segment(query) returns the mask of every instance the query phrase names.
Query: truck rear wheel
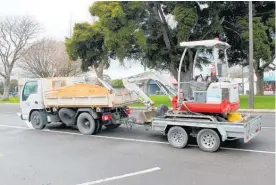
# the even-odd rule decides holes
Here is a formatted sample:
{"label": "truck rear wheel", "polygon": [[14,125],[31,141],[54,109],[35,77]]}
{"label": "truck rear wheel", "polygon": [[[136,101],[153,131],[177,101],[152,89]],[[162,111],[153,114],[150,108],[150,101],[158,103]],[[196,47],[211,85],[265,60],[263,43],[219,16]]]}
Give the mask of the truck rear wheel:
{"label": "truck rear wheel", "polygon": [[33,127],[33,128],[37,129],[41,129],[45,128],[45,127],[47,123],[47,117],[45,118],[43,114],[41,113],[43,112],[37,111],[33,111],[31,114],[31,116],[30,121]]}
{"label": "truck rear wheel", "polygon": [[216,131],[215,131],[211,129],[202,129],[197,135],[197,143],[200,149],[206,152],[214,152],[218,150],[220,146],[221,141],[219,136]]}
{"label": "truck rear wheel", "polygon": [[96,120],[95,125],[96,123],[96,127],[95,130],[93,134],[96,134],[100,132],[102,128],[102,123],[98,120]]}
{"label": "truck rear wheel", "polygon": [[178,126],[174,126],[170,128],[167,135],[169,143],[174,147],[177,148],[183,148],[187,145],[188,141],[188,135],[184,128]]}
{"label": "truck rear wheel", "polygon": [[59,117],[63,123],[69,126],[75,125],[74,124],[74,119],[76,112],[74,110],[67,108],[61,108],[58,113]]}
{"label": "truck rear wheel", "polygon": [[95,120],[93,118],[89,113],[83,112],[85,113],[81,113],[78,117],[77,122],[77,126],[80,132],[81,133],[85,135],[92,135],[94,132],[96,128]]}

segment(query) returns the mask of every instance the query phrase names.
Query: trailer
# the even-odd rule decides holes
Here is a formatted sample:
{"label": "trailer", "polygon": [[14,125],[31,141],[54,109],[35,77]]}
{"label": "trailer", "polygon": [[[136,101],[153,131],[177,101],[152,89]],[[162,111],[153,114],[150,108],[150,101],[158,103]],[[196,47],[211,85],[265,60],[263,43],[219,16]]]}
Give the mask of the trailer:
{"label": "trailer", "polygon": [[242,115],[243,119],[239,121],[235,122],[231,122],[219,120],[214,117],[201,114],[194,114],[182,112],[178,112],[171,110],[170,111],[166,105],[161,105],[155,110],[140,110],[137,118],[129,118],[133,121],[127,123],[132,124],[137,124],[146,126],[153,131],[157,131],[166,136],[170,145],[176,148],[183,148],[187,146],[190,137],[196,138],[197,143],[200,149],[207,152],[213,152],[217,151],[220,147],[222,143],[228,140],[236,140],[240,139],[245,143],[247,143],[255,137],[261,132],[261,115],[254,116],[249,114]]}

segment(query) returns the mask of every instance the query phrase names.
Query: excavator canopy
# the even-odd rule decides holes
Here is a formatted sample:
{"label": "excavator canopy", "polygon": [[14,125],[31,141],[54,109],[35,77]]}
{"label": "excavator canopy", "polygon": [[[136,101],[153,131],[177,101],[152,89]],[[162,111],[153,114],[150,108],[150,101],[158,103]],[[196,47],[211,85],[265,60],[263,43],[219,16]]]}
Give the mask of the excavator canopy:
{"label": "excavator canopy", "polygon": [[202,41],[197,41],[181,42],[180,45],[181,47],[194,48],[199,48],[197,49],[204,48],[212,48],[216,47],[220,49],[225,49],[230,48],[230,45],[224,42],[217,40],[204,40]]}

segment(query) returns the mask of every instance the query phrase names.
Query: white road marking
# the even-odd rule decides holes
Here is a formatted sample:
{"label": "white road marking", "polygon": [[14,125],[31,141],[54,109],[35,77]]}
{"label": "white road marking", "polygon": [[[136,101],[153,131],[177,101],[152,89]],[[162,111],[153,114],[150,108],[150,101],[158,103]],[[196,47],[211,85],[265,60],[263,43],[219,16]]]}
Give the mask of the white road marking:
{"label": "white road marking", "polygon": [[111,177],[107,178],[94,181],[84,183],[80,184],[76,184],[79,185],[90,185],[97,184],[101,183],[115,180],[124,178],[134,176],[143,174],[152,172],[162,169],[158,167],[154,167],[156,168],[153,168],[145,170],[132,173],[130,173],[118,176]]}
{"label": "white road marking", "polygon": [[[44,129],[40,131],[43,131],[48,132],[65,134],[74,135],[91,137],[109,139],[118,140],[129,141],[140,142],[149,143],[160,144],[164,144],[169,145],[169,143],[168,142],[164,142],[149,140],[131,139],[130,138],[116,137],[105,136],[95,135],[84,135],[80,133],[66,132],[62,131],[58,131],[46,129]],[[255,150],[245,149],[234,148],[220,147],[220,149],[227,150],[232,150],[248,152],[259,153],[271,154],[276,155],[276,152],[268,151]],[[0,127],[14,128],[19,129],[29,129],[31,128],[15,126],[5,125],[1,125],[0,123]],[[190,145],[190,144],[187,146],[198,147],[197,145]],[[37,131],[39,131],[38,129]]]}
{"label": "white road marking", "polygon": [[263,129],[276,129],[276,127],[260,127]]}
{"label": "white road marking", "polygon": [[231,150],[238,151],[242,151],[249,152],[258,153],[273,154],[274,154],[275,156],[276,152],[268,151],[253,150],[247,149],[232,148],[221,147],[221,149]]}
{"label": "white road marking", "polygon": [[[0,112],[0,114],[15,114],[15,112]],[[17,115],[19,114],[17,113],[16,113]]]}
{"label": "white road marking", "polygon": [[[234,148],[220,147],[220,149],[228,150],[241,151],[249,152],[260,153],[272,154],[276,155],[276,152],[266,151],[255,150],[245,149]],[[189,145],[187,146],[198,147],[197,145],[196,145]]]}
{"label": "white road marking", "polygon": [[84,135],[80,133],[65,132],[61,131],[49,130],[47,131],[52,132],[66,134],[77,135],[81,136],[85,136],[99,138],[111,139],[118,140],[130,141],[139,142],[151,143],[160,144],[168,144],[170,143],[158,141],[146,140],[135,139],[120,137],[103,136],[97,135]]}
{"label": "white road marking", "polygon": [[0,123],[0,127],[14,128],[19,129],[30,129],[26,127],[15,126],[7,125],[1,125]]}
{"label": "white road marking", "polygon": [[32,125],[29,121],[24,121],[26,124],[30,129],[34,129]]}
{"label": "white road marking", "polygon": [[21,113],[17,113],[17,114],[20,118],[21,114]]}

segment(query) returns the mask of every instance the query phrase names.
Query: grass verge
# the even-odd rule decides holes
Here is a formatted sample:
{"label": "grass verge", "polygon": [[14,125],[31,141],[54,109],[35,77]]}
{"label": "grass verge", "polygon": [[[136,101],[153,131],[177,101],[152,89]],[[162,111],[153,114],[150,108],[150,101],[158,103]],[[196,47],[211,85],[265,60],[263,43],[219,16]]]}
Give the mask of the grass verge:
{"label": "grass verge", "polygon": [[[274,95],[271,95],[267,96],[255,96],[254,99],[254,105],[255,109],[275,109],[275,97]],[[168,97],[166,96],[158,95],[150,96],[150,97],[156,104],[155,103],[156,107],[157,107],[162,104],[164,104],[170,107],[171,107],[171,103]],[[248,109],[249,107],[249,97],[245,95],[241,96],[240,97],[240,108],[243,109]],[[7,101],[0,100],[0,103],[18,103],[20,102],[20,98],[18,97],[9,97],[11,98]],[[141,103],[137,103],[130,106],[137,107],[143,107],[145,106]]]}
{"label": "grass verge", "polygon": [[[275,97],[274,95],[271,95],[267,96],[255,96],[254,99],[254,108],[257,109],[275,109]],[[160,96],[150,96],[150,97],[155,103],[156,107],[157,107],[162,104],[164,104],[170,107],[171,107],[171,103],[168,97],[166,96],[158,95]],[[249,107],[249,98],[247,95],[244,95],[240,96],[240,108],[243,109],[248,109]],[[134,107],[142,107],[145,106],[141,103],[131,105]]]}
{"label": "grass verge", "polygon": [[10,97],[8,101],[0,100],[0,103],[19,103],[20,102],[20,98],[18,97]]}

